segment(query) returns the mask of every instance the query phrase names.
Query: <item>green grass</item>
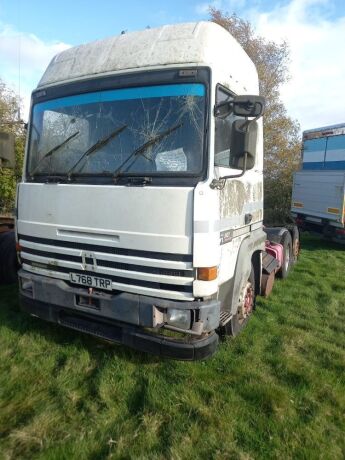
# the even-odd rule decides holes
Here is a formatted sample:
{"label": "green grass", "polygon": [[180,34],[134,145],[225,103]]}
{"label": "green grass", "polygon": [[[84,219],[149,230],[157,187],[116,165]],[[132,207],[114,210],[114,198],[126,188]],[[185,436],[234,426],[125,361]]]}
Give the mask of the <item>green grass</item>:
{"label": "green grass", "polygon": [[340,459],[345,457],[345,276],[345,252],[343,248],[309,237],[305,239],[300,260],[287,280],[277,282],[270,298],[259,300],[257,309],[241,336],[221,344],[215,356],[207,361],[190,363],[165,360],[135,352],[121,346],[109,345],[87,336],[64,329],[27,316],[19,311],[16,286],[0,288],[0,459],[103,459],[107,458],[190,459],[270,459]]}

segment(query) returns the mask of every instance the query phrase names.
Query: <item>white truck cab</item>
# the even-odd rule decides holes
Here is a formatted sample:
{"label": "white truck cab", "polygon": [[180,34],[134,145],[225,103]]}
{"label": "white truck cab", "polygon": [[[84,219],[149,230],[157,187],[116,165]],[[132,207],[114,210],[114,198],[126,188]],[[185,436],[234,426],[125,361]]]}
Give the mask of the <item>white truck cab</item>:
{"label": "white truck cab", "polygon": [[22,308],[33,315],[145,351],[182,359],[198,359],[211,355],[217,347],[219,331],[224,330],[236,334],[247,321],[260,290],[263,253],[267,236],[263,229],[263,150],[261,113],[257,72],[251,60],[233,37],[221,27],[211,22],[200,22],[174,25],[125,34],[69,49],[54,57],[33,93],[23,178],[18,188],[16,229],[22,267],[19,273]]}

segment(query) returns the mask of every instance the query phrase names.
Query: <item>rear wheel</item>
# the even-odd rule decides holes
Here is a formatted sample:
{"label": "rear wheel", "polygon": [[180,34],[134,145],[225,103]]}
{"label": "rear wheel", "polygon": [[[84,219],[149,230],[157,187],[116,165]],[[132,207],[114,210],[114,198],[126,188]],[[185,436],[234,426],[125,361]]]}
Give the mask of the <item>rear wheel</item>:
{"label": "rear wheel", "polygon": [[288,275],[290,270],[293,263],[292,238],[291,240],[291,237],[290,232],[287,231],[284,235],[283,234],[281,245],[282,243],[283,249],[283,257],[282,266],[277,275],[278,276],[282,278],[286,278]]}
{"label": "rear wheel", "polygon": [[297,261],[300,253],[300,234],[297,226],[294,226],[292,229],[292,261],[294,265]]}
{"label": "rear wheel", "polygon": [[241,296],[241,301],[237,311],[232,317],[230,321],[226,325],[226,331],[227,335],[235,336],[239,334],[241,330],[245,327],[255,307],[256,296],[255,291],[255,277],[253,265],[251,266],[251,272],[247,281],[242,289]]}

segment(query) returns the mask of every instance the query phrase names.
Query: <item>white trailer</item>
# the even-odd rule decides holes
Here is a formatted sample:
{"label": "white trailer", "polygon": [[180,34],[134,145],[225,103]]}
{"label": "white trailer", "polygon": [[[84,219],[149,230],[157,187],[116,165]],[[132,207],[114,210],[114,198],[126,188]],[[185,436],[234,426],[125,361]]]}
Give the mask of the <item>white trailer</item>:
{"label": "white trailer", "polygon": [[318,232],[338,242],[345,242],[345,124],[339,124],[306,131],[303,134],[301,170],[294,174],[292,198],[292,214],[300,228]]}
{"label": "white trailer", "polygon": [[142,350],[181,359],[198,359],[211,355],[216,349],[219,335],[226,333],[237,334],[249,319],[261,288],[268,293],[276,271],[286,276],[293,259],[293,242],[288,229],[271,230],[275,243],[269,245],[263,227],[263,142],[262,125],[263,99],[259,97],[258,76],[252,61],[229,33],[215,23],[202,22],[175,25],[126,34],[66,50],[52,60],[33,94],[23,177],[18,189],[17,237],[22,267],[19,273],[22,308],[35,316]]}

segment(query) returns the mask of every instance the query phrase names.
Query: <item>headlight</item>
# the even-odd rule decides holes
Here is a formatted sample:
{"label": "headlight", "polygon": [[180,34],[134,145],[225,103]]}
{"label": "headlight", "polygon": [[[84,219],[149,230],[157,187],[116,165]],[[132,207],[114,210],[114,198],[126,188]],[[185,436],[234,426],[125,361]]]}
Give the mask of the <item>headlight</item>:
{"label": "headlight", "polygon": [[191,318],[191,314],[190,310],[176,309],[168,309],[166,315],[166,321],[169,325],[182,329],[188,329],[190,328]]}

